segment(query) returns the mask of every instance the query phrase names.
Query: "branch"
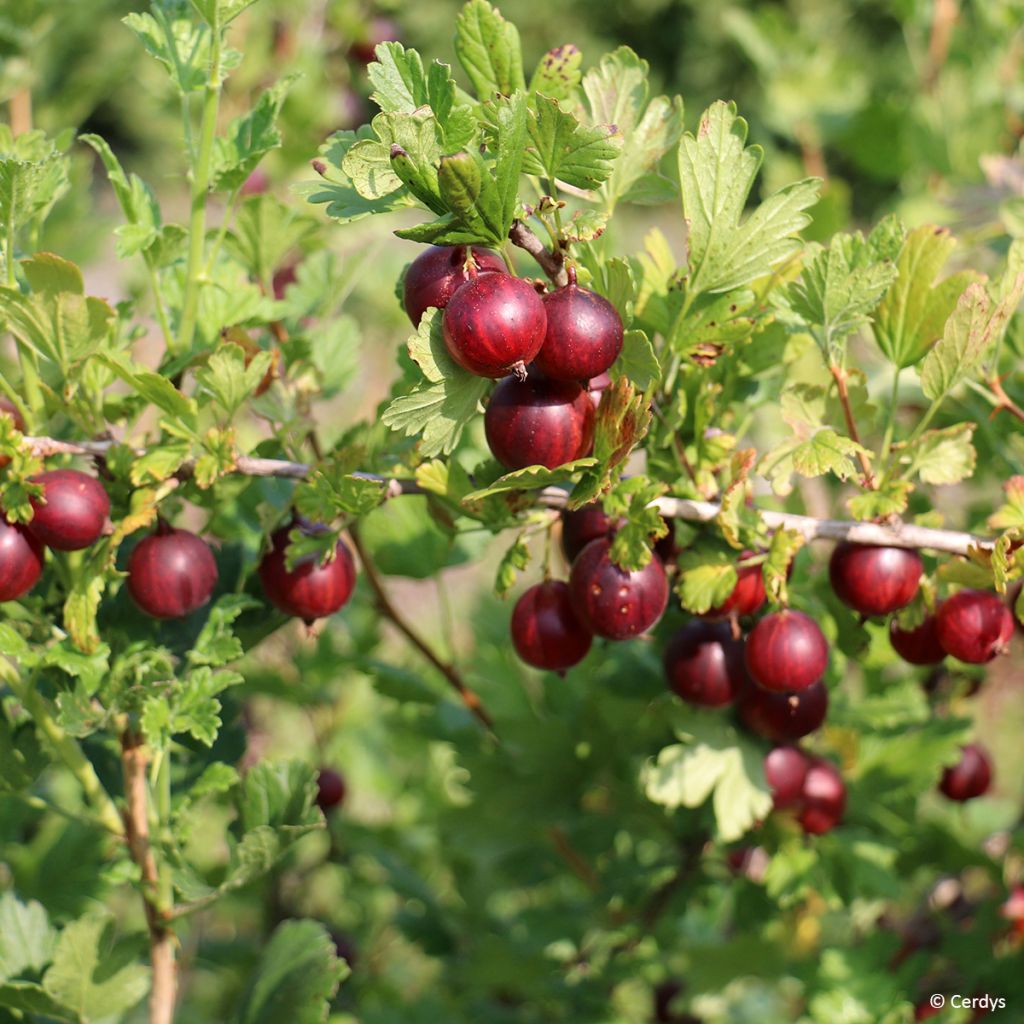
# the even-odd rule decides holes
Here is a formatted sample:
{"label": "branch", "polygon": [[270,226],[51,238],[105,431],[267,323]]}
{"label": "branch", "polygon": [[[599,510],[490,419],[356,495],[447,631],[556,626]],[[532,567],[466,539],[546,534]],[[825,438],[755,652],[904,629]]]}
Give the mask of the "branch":
{"label": "branch", "polygon": [[441,659],[436,653],[407,623],[391,602],[377,568],[361,540],[357,527],[353,524],[349,529],[349,536],[358,555],[368,582],[375,594],[379,609],[414,647],[442,674],[457,693],[465,706],[491,733],[496,735],[493,720],[482,704],[478,694],[467,685],[455,667]]}
{"label": "branch", "polygon": [[523,222],[515,220],[509,233],[509,238],[512,243],[531,254],[547,275],[556,286],[563,287],[569,283],[568,273],[564,265],[564,254],[560,251],[553,253],[546,248],[540,238]]}
{"label": "branch", "polygon": [[152,977],[149,1024],[173,1024],[177,984],[177,971],[175,957],[175,935],[168,922],[168,917],[158,904],[159,875],[150,839],[146,773],[149,757],[140,735],[127,731],[122,737],[122,757],[126,802],[124,817],[125,832],[131,857],[141,874],[145,915],[150,938]]}
{"label": "branch", "polygon": [[[868,545],[923,549],[966,556],[971,549],[992,550],[995,541],[969,533],[935,529],[900,523],[892,525],[816,518],[802,515],[761,510],[760,515],[770,529],[786,528],[797,531],[807,540],[847,540]],[[241,475],[303,479],[314,470],[310,464],[281,460],[238,456],[235,472]],[[660,497],[651,504],[667,517],[696,522],[712,522],[719,515],[720,507],[717,503],[680,498]],[[43,437],[26,437],[25,441],[36,455],[70,454],[102,457],[116,442],[66,442]],[[408,494],[424,494],[423,488],[414,480],[388,477],[367,473],[353,473],[358,478],[377,481],[386,485],[386,497],[392,498]],[[559,510],[567,504],[568,493],[560,488],[550,487],[537,493],[538,505]]]}
{"label": "branch", "polygon": [[997,400],[993,412],[993,416],[1001,411],[1006,411],[1020,421],[1024,423],[1024,410],[1009,396],[1004,387],[1001,378],[994,376],[989,382],[990,389]]}
{"label": "branch", "polygon": [[865,486],[870,489],[877,489],[877,484],[875,480],[868,455],[864,450],[851,406],[847,385],[846,370],[832,363],[830,370],[835,380],[840,401],[845,417],[850,438],[858,445],[857,457],[862,469]]}

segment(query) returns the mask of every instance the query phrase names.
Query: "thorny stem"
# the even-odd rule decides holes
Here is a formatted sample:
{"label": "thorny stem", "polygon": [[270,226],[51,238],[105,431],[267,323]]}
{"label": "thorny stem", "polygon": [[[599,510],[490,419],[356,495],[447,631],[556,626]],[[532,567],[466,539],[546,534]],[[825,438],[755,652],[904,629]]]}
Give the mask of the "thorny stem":
{"label": "thorny stem", "polygon": [[869,489],[877,489],[877,483],[873,474],[868,454],[864,450],[851,406],[847,384],[846,370],[832,362],[829,368],[836,383],[838,395],[842,406],[850,438],[857,444],[860,449],[857,454],[862,470],[865,486]]}
{"label": "thorny stem", "polygon": [[532,255],[553,283],[560,288],[568,284],[568,275],[564,263],[564,255],[561,250],[554,252],[549,252],[541,241],[525,223],[518,221],[514,221],[509,233],[509,238],[512,242]]}

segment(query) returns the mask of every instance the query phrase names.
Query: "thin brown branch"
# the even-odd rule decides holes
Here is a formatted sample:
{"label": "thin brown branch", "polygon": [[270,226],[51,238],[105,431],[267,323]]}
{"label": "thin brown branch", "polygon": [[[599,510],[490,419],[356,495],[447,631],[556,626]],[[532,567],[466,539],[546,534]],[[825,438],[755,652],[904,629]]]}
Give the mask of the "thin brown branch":
{"label": "thin brown branch", "polygon": [[862,444],[850,401],[845,370],[832,363],[830,370],[836,383],[839,397],[843,410],[850,438],[860,447],[857,456],[861,466],[864,479],[864,485],[870,489],[877,489],[877,483],[874,477],[869,458]]}
{"label": "thin brown branch", "polygon": [[1006,411],[1020,421],[1024,423],[1024,411],[1008,394],[1003,386],[1001,377],[993,377],[989,382],[989,387],[997,401],[993,412],[993,416],[1001,411]]}
{"label": "thin brown branch", "polygon": [[32,129],[33,118],[32,109],[32,98],[30,89],[26,86],[18,90],[11,96],[9,104],[10,126],[15,137],[28,132]]}
{"label": "thin brown branch", "polygon": [[934,0],[933,16],[929,40],[927,58],[923,78],[923,89],[929,93],[933,92],[938,81],[939,76],[945,64],[949,53],[953,29],[959,15],[957,0]]}
{"label": "thin brown branch", "polygon": [[485,708],[478,694],[467,685],[456,668],[451,664],[442,660],[429,644],[408,624],[392,603],[374,561],[363,544],[357,527],[353,525],[348,531],[368,582],[375,595],[380,611],[423,657],[433,665],[445,678],[449,684],[458,694],[461,701],[474,717],[492,733],[496,735],[493,719]]}
{"label": "thin brown branch", "polygon": [[600,887],[598,876],[586,859],[571,844],[564,830],[557,826],[551,826],[546,831],[560,857],[564,860],[574,874],[593,892],[597,892]]}
{"label": "thin brown branch", "polygon": [[142,884],[144,909],[149,934],[152,977],[149,1024],[173,1024],[177,985],[177,971],[175,953],[176,938],[165,913],[159,906],[159,874],[150,838],[146,773],[149,760],[148,752],[140,736],[128,730],[122,737],[122,758],[126,803],[124,814],[125,833],[131,858],[140,871]]}
{"label": "thin brown branch", "polygon": [[564,263],[564,254],[560,251],[552,252],[547,249],[541,240],[524,222],[514,221],[508,237],[512,243],[532,255],[553,283],[560,288],[569,283],[568,273]]}

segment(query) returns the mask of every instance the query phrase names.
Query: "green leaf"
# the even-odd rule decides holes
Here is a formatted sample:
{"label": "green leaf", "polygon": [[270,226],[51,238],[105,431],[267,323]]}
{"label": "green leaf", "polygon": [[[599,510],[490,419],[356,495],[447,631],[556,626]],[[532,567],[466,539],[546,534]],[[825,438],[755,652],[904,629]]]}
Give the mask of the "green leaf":
{"label": "green leaf", "polygon": [[147,403],[155,405],[166,413],[194,429],[197,422],[198,410],[194,400],[184,395],[165,376],[142,369],[125,358],[108,355],[98,357],[119,377],[145,399]]}
{"label": "green leaf", "polygon": [[211,29],[223,29],[257,0],[191,0],[192,5]]}
{"label": "green leaf", "polygon": [[183,12],[164,5],[154,6],[154,16],[146,13],[132,13],[123,18],[122,22],[135,33],[148,53],[163,64],[178,92],[183,95],[202,89],[206,84],[211,54],[211,34]]}
{"label": "green leaf", "polygon": [[290,252],[299,248],[318,229],[315,218],[300,215],[293,207],[285,204],[272,195],[261,194],[245,198],[236,212],[231,229],[225,237],[225,249],[258,281],[270,285],[274,271],[283,265]]}
{"label": "green leaf", "polygon": [[262,827],[282,828],[315,825],[319,818],[314,805],[316,790],[315,769],[298,760],[262,761],[253,767],[243,779],[238,796],[239,826],[246,832]]}
{"label": "green leaf", "polygon": [[760,147],[745,147],[747,123],[736,115],[735,105],[717,101],[702,115],[697,135],[685,134],[679,148],[679,167],[684,215],[688,226],[689,291],[694,292],[721,292],[740,287],[764,275],[799,249],[798,233],[811,222],[806,210],[818,200],[818,180],[808,178],[772,194],[741,222],[744,208],[764,155]]}
{"label": "green leaf", "polygon": [[484,0],[470,0],[462,9],[456,21],[455,52],[479,99],[484,100],[490,99],[496,94],[508,96],[525,89],[521,49],[518,31],[514,25],[503,18],[496,8]]}
{"label": "green leaf", "polygon": [[[989,526],[994,530],[1003,530],[1024,529],[1024,476],[1017,475],[1008,479],[1003,486],[1006,498],[1005,502],[989,519]],[[0,642],[0,651],[4,645]]]}
{"label": "green leaf", "polygon": [[312,921],[287,921],[278,926],[264,950],[234,1017],[236,1024],[278,1024],[285,1020],[299,1024],[323,1024],[327,1019],[331,1001],[340,984],[348,974],[348,966],[337,957],[333,941],[323,925]]}
{"label": "green leaf", "polygon": [[22,903],[12,892],[8,891],[0,895],[0,981],[4,982],[28,972],[38,974],[50,962],[55,944],[56,934],[50,925],[46,911],[40,903],[33,901]]}
{"label": "green leaf", "polygon": [[697,547],[681,552],[677,560],[676,591],[685,609],[697,614],[702,614],[725,603],[735,588],[738,579],[735,553],[713,548]]}
{"label": "green leaf", "polygon": [[479,154],[463,153],[442,157],[438,174],[438,184],[442,199],[454,216],[454,221],[467,235],[487,243],[498,246],[504,239],[508,231],[503,222],[502,205],[493,179]]}
{"label": "green leaf", "polygon": [[529,84],[529,91],[559,100],[571,99],[581,79],[582,52],[572,43],[552,48],[546,53],[537,66]]}
{"label": "green leaf", "polygon": [[443,528],[431,514],[429,501],[425,496],[409,495],[398,501],[390,501],[361,519],[359,526],[361,541],[369,551],[379,571],[387,575],[394,575],[417,579],[427,579],[437,576],[453,557],[454,539],[453,530]]}
{"label": "green leaf", "polygon": [[579,471],[597,465],[597,460],[591,456],[573,461],[552,469],[539,465],[530,466],[504,475],[486,487],[472,491],[463,498],[464,503],[478,502],[495,495],[519,491],[537,490],[566,483]]}
{"label": "green leaf", "polygon": [[536,96],[533,104],[534,114],[529,123],[530,146],[523,164],[524,172],[552,180],[559,180],[580,189],[595,189],[610,177],[615,160],[622,147],[622,138],[615,125],[584,126],[570,113],[562,109],[556,99]]}
{"label": "green leaf", "polygon": [[973,476],[976,467],[977,453],[972,443],[972,439],[976,426],[972,423],[962,423],[946,428],[926,431],[909,447],[903,445],[893,446],[901,463],[906,467],[905,476],[917,474],[924,484],[945,485],[958,483]]}
{"label": "green leaf", "polygon": [[770,601],[774,604],[788,605],[787,579],[793,559],[806,541],[805,537],[797,531],[784,528],[780,528],[773,533],[763,571],[766,591]]}
{"label": "green leaf", "polygon": [[524,534],[519,534],[514,542],[504,553],[498,567],[495,584],[495,591],[498,596],[505,597],[515,584],[519,573],[523,572],[528,567],[530,560],[530,553]]}
{"label": "green leaf", "polygon": [[69,160],[41,130],[30,131],[15,137],[9,125],[0,125],[0,223],[6,228],[9,223],[15,232],[34,218],[44,218],[56,202],[67,192],[69,185]]}
{"label": "green leaf", "polygon": [[858,467],[854,460],[861,454],[870,455],[861,445],[829,428],[822,428],[803,441],[799,438],[764,456],[760,470],[772,481],[777,493],[784,493],[790,475],[794,472],[806,477],[816,477],[832,472],[842,481],[857,475]]}
{"label": "green leaf", "polygon": [[347,459],[339,459],[332,462],[321,463],[297,488],[294,495],[294,502],[301,515],[316,523],[329,523],[341,518],[361,518],[383,503],[387,496],[383,481],[369,479],[350,473]]}
{"label": "green leaf", "polygon": [[210,355],[206,365],[197,369],[195,376],[200,392],[209,395],[231,419],[260,384],[271,365],[271,353],[259,352],[250,359],[238,344],[228,343],[222,345]]}
{"label": "green leaf", "polygon": [[255,599],[242,594],[229,594],[221,597],[210,607],[205,621],[192,649],[188,654],[188,660],[191,665],[205,665],[213,667],[220,667],[240,658],[244,652],[240,642],[232,631],[232,626],[241,614],[247,611],[262,607]]}
{"label": "green leaf", "polygon": [[907,510],[910,493],[914,490],[911,482],[895,479],[888,479],[880,484],[878,489],[866,490],[850,498],[847,503],[853,517],[859,521],[869,521],[902,515]]}
{"label": "green leaf", "polygon": [[47,1021],[59,1021],[68,1024],[81,1024],[78,1015],[68,1010],[48,995],[40,984],[24,981],[14,981],[0,984],[0,1005],[21,1014],[39,1015],[28,1017],[17,1016],[16,1020],[35,1020],[41,1018]]}

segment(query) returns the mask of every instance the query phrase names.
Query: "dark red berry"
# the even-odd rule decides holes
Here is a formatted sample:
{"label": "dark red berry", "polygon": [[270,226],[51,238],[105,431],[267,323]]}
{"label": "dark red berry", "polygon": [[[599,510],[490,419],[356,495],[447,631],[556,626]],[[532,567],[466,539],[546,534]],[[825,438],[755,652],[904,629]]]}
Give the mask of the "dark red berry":
{"label": "dark red berry", "polygon": [[378,45],[384,42],[399,40],[399,30],[394,21],[385,17],[375,17],[370,20],[363,36],[351,45],[350,52],[354,59],[365,65],[373,62],[376,58],[375,50]]}
{"label": "dark red berry", "polygon": [[661,561],[655,556],[641,569],[631,571],[622,569],[612,561],[610,554],[611,542],[608,538],[599,538],[589,543],[574,561],[570,575],[569,585],[574,606],[581,620],[595,634],[612,640],[623,640],[647,631],[661,618],[668,601],[668,583]]}
{"label": "dark red berry", "polygon": [[962,590],[942,602],[936,613],[939,642],[947,653],[966,663],[979,664],[988,662],[1007,650],[1014,631],[1013,614],[994,593],[977,590]]}
{"label": "dark red berry", "polygon": [[754,680],[769,690],[787,692],[803,690],[821,679],[828,665],[828,644],[817,623],[803,612],[784,610],[766,616],[758,622],[748,637],[746,648],[747,668]]}
{"label": "dark red berry", "polygon": [[99,539],[110,511],[110,502],[106,491],[98,479],[70,468],[41,473],[31,479],[43,487],[43,498],[31,500],[34,515],[29,528],[41,542],[52,549],[63,551],[79,550],[90,546]]}
{"label": "dark red berry", "polygon": [[765,779],[772,792],[773,806],[777,809],[794,806],[801,800],[808,771],[812,763],[812,759],[798,748],[791,746],[779,746],[774,748],[765,756],[764,767]]}
{"label": "dark red berry", "polygon": [[760,846],[740,847],[730,851],[727,855],[726,861],[730,869],[734,874],[746,877],[751,881],[759,884],[763,881],[770,863],[770,857],[766,850]]}
{"label": "dark red berry", "polygon": [[171,619],[183,617],[208,603],[217,582],[218,572],[213,553],[205,541],[193,533],[161,524],[156,532],[140,541],[133,550],[128,561],[128,589],[135,602],[143,612],[157,619]]}
{"label": "dark red berry", "polygon": [[500,381],[493,392],[485,414],[485,432],[489,447],[497,460],[512,471],[534,465],[542,465],[551,469],[588,455],[594,442],[594,410],[585,392],[576,383],[553,381],[531,376],[524,381],[510,375]]}
{"label": "dark red berry", "polygon": [[878,616],[887,615],[908,605],[916,595],[924,568],[921,558],[916,551],[895,547],[880,547],[843,542],[834,547],[829,566],[830,581],[834,592],[847,606],[865,616]]}
{"label": "dark red berry", "polygon": [[267,192],[270,187],[270,180],[266,171],[260,167],[256,167],[245,180],[240,189],[240,196],[245,197],[259,195]]}
{"label": "dark red berry", "polygon": [[792,742],[817,730],[825,720],[828,707],[828,689],[819,681],[798,692],[774,692],[752,683],[746,686],[739,697],[739,711],[744,724],[752,731],[776,742]]}
{"label": "dark red berry", "polygon": [[543,344],[535,359],[535,366],[546,376],[552,379],[584,382],[605,373],[619,355],[623,342],[623,325],[615,308],[605,297],[575,284],[575,272],[570,270],[570,284],[542,296],[548,323]]}
{"label": "dark red berry", "polygon": [[548,580],[530,587],[517,601],[511,620],[511,635],[516,652],[523,661],[534,667],[554,671],[563,671],[575,665],[585,657],[592,643],[592,635],[581,623],[572,606],[568,584],[562,581]]}
{"label": "dark red berry", "polygon": [[347,964],[350,970],[354,970],[359,958],[358,946],[354,938],[347,934],[333,929],[330,934],[335,950],[336,956]]}
{"label": "dark red berry", "polygon": [[[0,397],[0,416],[6,416],[11,419],[16,430],[22,433],[25,431],[25,423],[20,413],[14,404],[5,398]],[[10,460],[7,456],[0,456],[0,469],[9,464]]]}
{"label": "dark red berry", "polygon": [[895,651],[905,661],[912,665],[925,666],[939,664],[946,656],[946,652],[940,642],[936,615],[928,615],[921,624],[911,629],[902,629],[895,617],[890,623],[890,642]]}
{"label": "dark red berry", "polygon": [[451,246],[453,247],[431,246],[417,257],[409,266],[403,284],[403,302],[406,313],[414,325],[418,325],[426,309],[432,307],[444,309],[454,293],[474,275],[466,270],[467,260],[471,260],[476,273],[505,272],[506,266],[500,255],[482,247]]}
{"label": "dark red berry", "polygon": [[443,327],[445,343],[454,361],[470,372],[484,377],[499,378],[511,373],[525,373],[525,365],[534,359],[543,341],[546,324],[545,306],[529,281],[501,273],[490,272],[476,275],[452,295],[445,309]]}
{"label": "dark red berry", "polygon": [[341,804],[344,800],[347,792],[347,786],[344,777],[338,772],[330,768],[323,767],[318,770],[316,803],[325,814]]}
{"label": "dark red berry", "polygon": [[821,759],[815,759],[808,768],[804,781],[798,820],[806,833],[817,835],[826,833],[840,823],[845,811],[847,795],[846,787],[837,768],[829,762]]}
{"label": "dark red berry", "polygon": [[965,802],[985,794],[989,789],[992,778],[992,768],[990,759],[982,747],[976,744],[968,744],[962,748],[960,761],[955,765],[945,769],[939,787],[941,792],[950,799],[959,802]]}
{"label": "dark red berry", "polygon": [[[737,582],[731,594],[723,604],[706,612],[707,617],[749,616],[757,613],[765,603],[766,595],[761,564],[737,567]],[[741,553],[740,560],[745,560],[754,556],[750,551]]]}
{"label": "dark red berry", "polygon": [[607,536],[613,532],[614,523],[604,512],[600,504],[594,503],[575,510],[563,510],[561,514],[562,532],[562,546],[566,559],[571,563],[579,553],[590,541]]}
{"label": "dark red berry", "polygon": [[42,572],[44,557],[43,546],[23,524],[10,523],[0,514],[0,603],[15,600],[31,590],[38,580]]}
{"label": "dark red berry", "polygon": [[297,273],[298,263],[293,260],[280,267],[274,274],[272,278],[272,288],[275,299],[279,301],[283,300],[289,287],[297,280]]}
{"label": "dark red berry", "polygon": [[742,641],[736,640],[728,624],[695,619],[688,622],[673,634],[666,648],[664,656],[664,668],[669,687],[681,698],[695,705],[707,707],[722,707],[732,703],[747,682]]}
{"label": "dark red berry", "polygon": [[307,533],[317,532],[325,528],[302,522],[283,526],[272,534],[270,547],[259,565],[259,575],[264,592],[271,603],[287,615],[297,617],[308,623],[335,613],[347,603],[355,587],[356,569],[352,554],[344,541],[338,540],[334,559],[321,567],[318,554],[310,554],[301,559],[290,572],[286,566],[286,552],[289,545],[289,533],[297,527]]}

